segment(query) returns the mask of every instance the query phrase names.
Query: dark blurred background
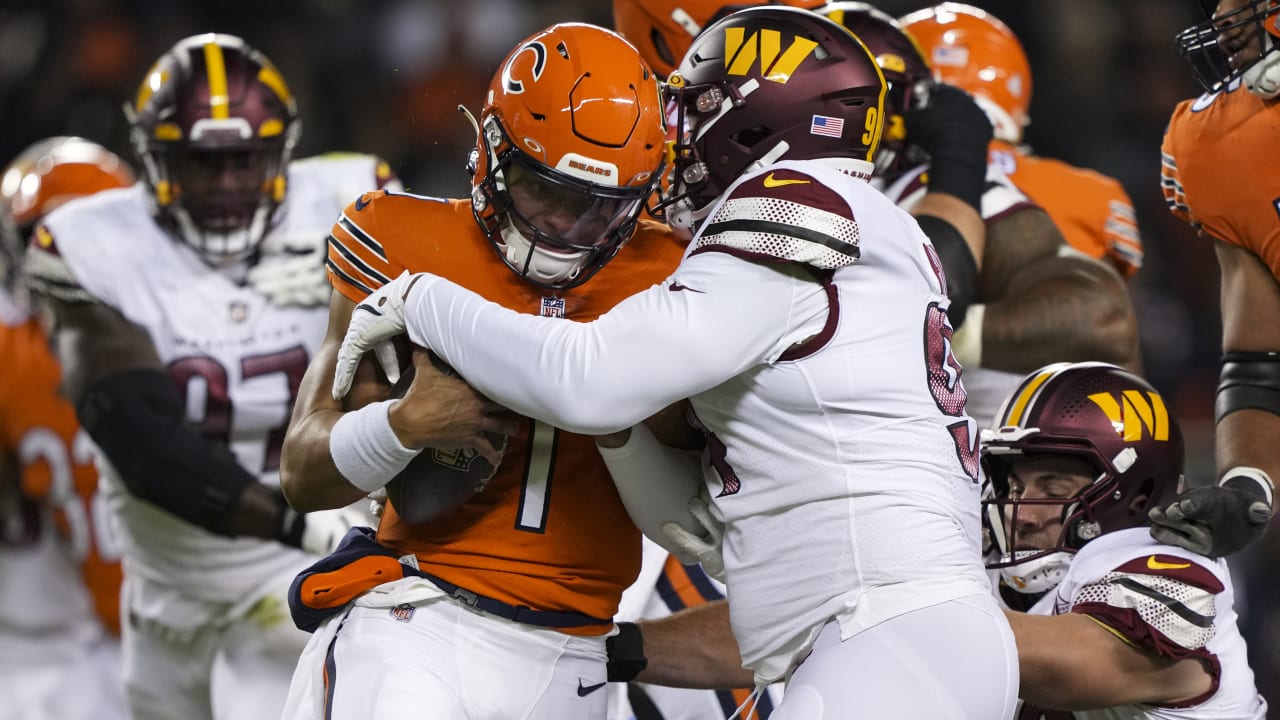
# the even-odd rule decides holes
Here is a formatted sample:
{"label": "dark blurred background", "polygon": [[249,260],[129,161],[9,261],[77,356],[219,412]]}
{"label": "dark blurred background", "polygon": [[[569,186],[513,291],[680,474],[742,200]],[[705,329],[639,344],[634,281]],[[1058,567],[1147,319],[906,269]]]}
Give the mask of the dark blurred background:
{"label": "dark blurred background", "polygon": [[[171,0],[5,0],[0,6],[0,165],[33,141],[55,134],[77,134],[99,142],[131,159],[121,105],[132,97],[149,64],[180,37],[214,30],[240,35],[276,62],[298,98],[304,127],[299,157],[331,150],[374,152],[389,160],[411,192],[457,197],[470,192],[464,162],[475,136],[455,107],[462,103],[477,113],[491,74],[516,41],[551,23],[572,20],[611,25],[609,0],[221,0],[217,2],[175,2]],[[1167,213],[1159,188],[1159,146],[1174,104],[1199,92],[1173,45],[1175,33],[1203,17],[1198,0],[975,0],[1009,24],[1027,49],[1035,78],[1028,140],[1037,152],[1118,177],[1134,200],[1146,249],[1145,265],[1131,285],[1139,312],[1146,375],[1168,398],[1188,437],[1188,468],[1192,480],[1208,481],[1212,475],[1212,410],[1220,346],[1216,266],[1211,245]],[[916,0],[884,0],[875,4],[895,16],[933,3]],[[1280,640],[1266,635],[1267,646],[1280,648]]]}

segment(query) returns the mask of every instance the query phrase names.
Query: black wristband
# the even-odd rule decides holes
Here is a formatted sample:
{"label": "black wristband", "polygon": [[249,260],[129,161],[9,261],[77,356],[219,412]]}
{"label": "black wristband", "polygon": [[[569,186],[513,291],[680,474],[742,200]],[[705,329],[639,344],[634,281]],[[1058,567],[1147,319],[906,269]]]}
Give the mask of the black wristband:
{"label": "black wristband", "polygon": [[285,545],[296,548],[301,548],[302,538],[306,523],[305,515],[294,510],[288,503],[282,491],[275,489],[273,498],[277,505],[275,540]]}
{"label": "black wristband", "polygon": [[643,633],[635,623],[617,622],[618,633],[605,640],[608,655],[607,666],[607,681],[612,682],[631,682],[647,667],[647,659],[644,653]]}

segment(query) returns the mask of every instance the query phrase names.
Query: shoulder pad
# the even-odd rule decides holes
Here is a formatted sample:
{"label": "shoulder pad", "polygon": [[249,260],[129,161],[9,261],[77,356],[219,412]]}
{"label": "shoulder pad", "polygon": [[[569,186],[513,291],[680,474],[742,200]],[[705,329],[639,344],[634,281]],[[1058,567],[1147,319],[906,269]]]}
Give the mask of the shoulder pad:
{"label": "shoulder pad", "polygon": [[1223,585],[1210,571],[1187,559],[1162,555],[1153,555],[1131,561],[1108,573],[1096,582],[1082,586],[1076,594],[1071,611],[1091,616],[1113,629],[1128,642],[1165,657],[1180,658],[1202,649],[1214,635],[1217,612],[1216,597],[1223,589]]}
{"label": "shoulder pad", "polygon": [[65,302],[100,302],[97,298],[85,290],[59,252],[55,239],[45,224],[36,225],[30,245],[23,259],[23,276],[34,292]]}
{"label": "shoulder pad", "polygon": [[747,179],[737,185],[704,225],[695,241],[695,251],[722,250],[758,260],[804,264],[823,270],[832,270],[851,265],[860,259],[860,232],[846,199],[814,176],[790,169],[778,169]]}

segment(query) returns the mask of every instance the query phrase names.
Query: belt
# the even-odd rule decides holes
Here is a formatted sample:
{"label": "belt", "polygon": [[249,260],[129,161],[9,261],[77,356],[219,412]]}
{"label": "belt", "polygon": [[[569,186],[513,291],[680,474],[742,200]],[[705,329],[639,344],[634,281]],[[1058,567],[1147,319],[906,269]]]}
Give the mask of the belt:
{"label": "belt", "polygon": [[430,581],[455,600],[486,613],[519,623],[551,628],[571,628],[611,624],[611,620],[592,617],[578,612],[539,611],[523,605],[512,605],[465,589],[436,576],[406,565],[404,569],[406,573],[420,576]]}

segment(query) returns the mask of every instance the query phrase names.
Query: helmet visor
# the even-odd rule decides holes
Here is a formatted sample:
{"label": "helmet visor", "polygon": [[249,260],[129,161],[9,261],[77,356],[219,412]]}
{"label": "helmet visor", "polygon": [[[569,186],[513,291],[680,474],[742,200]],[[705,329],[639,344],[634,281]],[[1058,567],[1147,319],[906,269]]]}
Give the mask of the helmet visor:
{"label": "helmet visor", "polygon": [[518,231],[545,249],[572,252],[602,248],[617,242],[619,233],[636,219],[653,187],[652,182],[642,187],[612,187],[593,184],[567,176],[527,159],[519,153],[512,153],[516,156],[500,170],[501,177],[510,201],[509,213]]}

